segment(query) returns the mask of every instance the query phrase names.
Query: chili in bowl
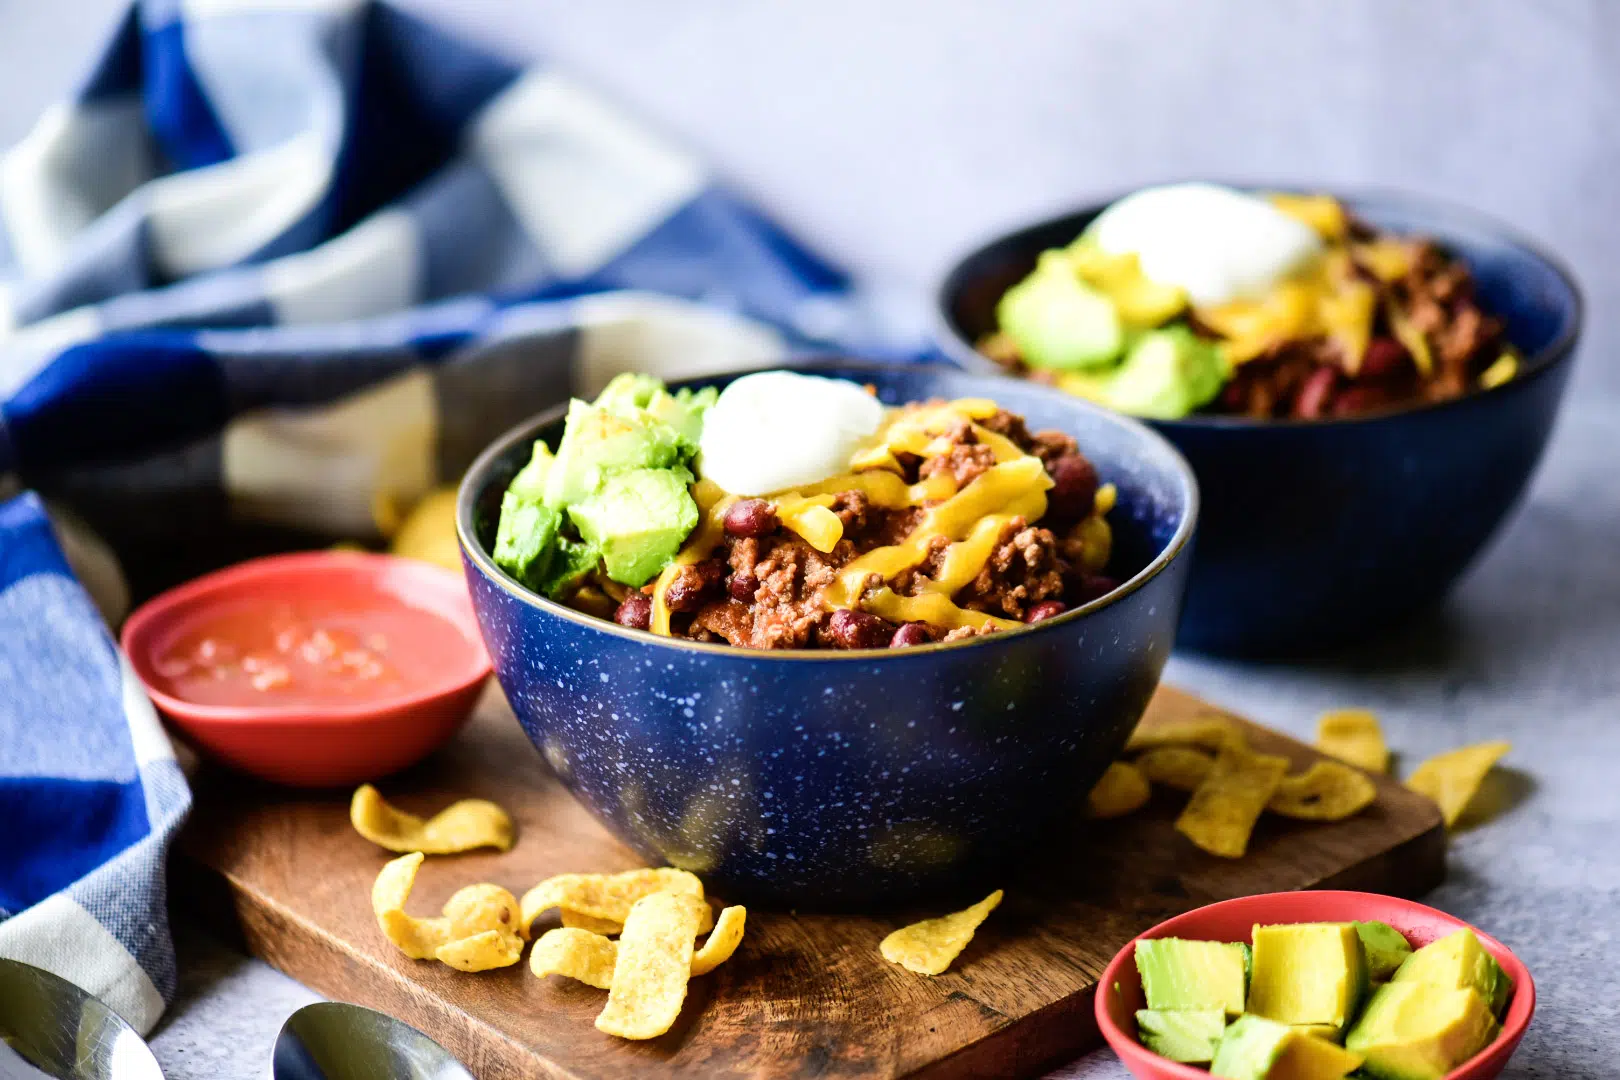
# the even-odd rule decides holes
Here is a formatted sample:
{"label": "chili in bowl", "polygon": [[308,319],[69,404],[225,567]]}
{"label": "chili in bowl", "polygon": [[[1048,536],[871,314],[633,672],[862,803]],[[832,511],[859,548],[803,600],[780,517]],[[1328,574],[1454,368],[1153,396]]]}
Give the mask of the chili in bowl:
{"label": "chili in bowl", "polygon": [[[796,370],[837,386],[800,386],[802,409],[726,418],[726,394],[755,392],[737,375],[663,389],[677,403],[707,399],[696,451],[666,438],[666,450],[617,458],[599,448],[583,473],[568,430],[618,431],[581,401],[505,434],[468,471],[459,494],[458,528],[475,610],[501,686],[547,767],[622,840],[649,859],[699,871],[733,896],[820,907],[891,902],[968,881],[1018,856],[1048,825],[1067,820],[1140,718],[1168,656],[1197,509],[1196,487],[1183,460],[1141,424],[1040,386],[973,377],[948,369],[836,362]],[[1054,512],[1060,487],[1047,463],[1083,454],[1099,478],[1087,502]],[[812,421],[814,393],[837,397],[849,407],[833,436]],[[1094,538],[1064,552],[1085,520],[1107,524],[1106,563]],[[797,441],[768,460],[760,431]],[[663,399],[649,393],[635,407],[680,419]],[[545,517],[548,488],[566,509],[567,524]],[[1041,618],[1040,604],[1056,602],[1066,610]]]}
{"label": "chili in bowl", "polygon": [[[1567,381],[1583,315],[1579,292],[1567,269],[1511,229],[1442,200],[1394,193],[1330,194],[1269,184],[1243,191],[1173,184],[1157,191],[1204,191],[1154,217],[1152,201],[1113,199],[1010,232],[976,248],[950,267],[936,295],[941,350],[965,370],[1037,379],[1138,414],[1188,456],[1207,497],[1179,643],[1217,653],[1258,655],[1314,653],[1377,636],[1439,601],[1516,505],[1545,447]],[[1214,202],[1228,210],[1177,232],[1199,206]],[[1019,341],[1008,336],[1003,317],[1019,325]],[[1126,227],[1102,229],[1111,214]]]}

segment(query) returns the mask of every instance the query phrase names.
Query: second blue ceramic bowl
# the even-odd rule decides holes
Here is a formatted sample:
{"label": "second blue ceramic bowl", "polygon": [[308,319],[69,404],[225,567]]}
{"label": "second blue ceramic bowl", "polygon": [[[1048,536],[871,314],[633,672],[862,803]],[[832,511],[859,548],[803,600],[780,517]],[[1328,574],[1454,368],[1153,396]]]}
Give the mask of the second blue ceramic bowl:
{"label": "second blue ceramic bowl", "polygon": [[[1522,375],[1501,386],[1451,401],[1357,418],[1317,421],[1259,421],[1210,415],[1150,423],[1187,455],[1206,497],[1179,644],[1220,654],[1281,655],[1314,652],[1366,638],[1440,599],[1497,530],[1521,496],[1547,443],[1568,376],[1582,317],[1581,295],[1567,271],[1528,242],[1488,219],[1439,200],[1387,193],[1342,197],[1355,213],[1376,226],[1437,239],[1470,265],[1483,307],[1506,320],[1508,336],[1526,359]],[[1104,202],[1004,235],[963,257],[946,276],[937,294],[941,348],[970,372],[1001,372],[971,344],[995,328],[994,306],[1008,287],[1030,272],[1040,251],[1071,242],[1108,203]]]}
{"label": "second blue ceramic bowl", "polygon": [[[1117,485],[1115,574],[1127,579],[1114,593],[1033,627],[960,642],[894,650],[764,652],[657,637],[585,615],[532,594],[497,569],[489,555],[501,494],[538,436],[554,443],[563,426],[560,408],[504,435],[473,464],[459,489],[458,528],[471,595],[496,674],[522,726],[557,777],[617,836],[651,862],[690,868],[725,897],[802,908],[884,904],[971,883],[1038,842],[1043,826],[1072,819],[1078,803],[1118,752],[1155,689],[1175,635],[1199,496],[1190,470],[1174,449],[1144,426],[1044,388],[935,368],[833,364],[811,370],[873,386],[889,405],[932,398],[991,397],[1038,429],[1055,428],[1075,436],[1104,479]],[[724,385],[724,376],[689,383]]]}

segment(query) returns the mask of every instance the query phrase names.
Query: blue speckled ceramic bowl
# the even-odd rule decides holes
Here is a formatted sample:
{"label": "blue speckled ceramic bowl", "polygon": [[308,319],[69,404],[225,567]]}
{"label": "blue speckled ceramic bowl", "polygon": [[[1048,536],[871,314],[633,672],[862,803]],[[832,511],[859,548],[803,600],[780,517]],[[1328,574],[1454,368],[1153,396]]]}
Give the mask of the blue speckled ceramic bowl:
{"label": "blue speckled ceramic bowl", "polygon": [[458,528],[470,591],[497,676],[523,728],[557,776],[614,833],[651,862],[692,868],[723,896],[793,907],[833,907],[894,902],[969,881],[1030,846],[1044,824],[1066,819],[1120,748],[1154,692],[1174,637],[1199,499],[1190,468],[1168,444],[1144,426],[1040,387],[934,368],[835,363],[812,370],[875,385],[884,402],[991,396],[1038,428],[1073,433],[1104,479],[1118,485],[1115,565],[1129,580],[1108,596],[1031,628],[957,643],[894,650],[765,652],[662,638],[593,618],[527,592],[497,568],[489,557],[500,495],[538,435],[554,443],[562,428],[561,408],[505,434],[474,463],[459,489]]}
{"label": "blue speckled ceramic bowl", "polygon": [[[1499,387],[1452,401],[1348,419],[1317,421],[1261,421],[1215,415],[1149,423],[1187,455],[1206,497],[1179,644],[1220,654],[1299,655],[1363,639],[1440,600],[1517,504],[1544,449],[1567,381],[1583,314],[1579,291],[1566,269],[1503,226],[1442,201],[1383,192],[1341,197],[1353,211],[1376,226],[1435,237],[1470,265],[1484,308],[1506,320],[1509,337],[1527,359],[1522,375]],[[1030,271],[1039,251],[1071,242],[1108,201],[994,239],[958,261],[937,291],[940,347],[969,372],[1001,372],[971,345],[994,327],[994,306],[1007,288]]]}

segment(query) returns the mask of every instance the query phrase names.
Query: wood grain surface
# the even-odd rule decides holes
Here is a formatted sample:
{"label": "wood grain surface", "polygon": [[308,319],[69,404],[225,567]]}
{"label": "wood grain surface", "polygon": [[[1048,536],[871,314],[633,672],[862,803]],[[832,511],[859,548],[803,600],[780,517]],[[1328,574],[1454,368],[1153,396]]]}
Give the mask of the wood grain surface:
{"label": "wood grain surface", "polygon": [[[558,977],[535,979],[526,964],[475,975],[405,958],[381,937],[368,905],[371,882],[389,856],[354,833],[347,821],[347,792],[308,793],[272,788],[206,768],[196,778],[196,808],[181,840],[175,878],[182,904],[232,920],[249,950],[323,994],[385,1010],[435,1037],[483,1080],[541,1077],[1012,1077],[1033,1075],[1097,1044],[1091,999],[1104,964],[1132,937],[1168,916],[1217,899],[1277,890],[1338,886],[1416,896],[1438,884],[1444,873],[1445,834],[1436,805],[1385,779],[1370,810],[1342,823],[1314,824],[1264,817],[1243,860],[1228,861],[1200,852],[1171,828],[1185,795],[1161,789],[1147,809],[1116,821],[1078,824],[1071,835],[1031,853],[996,911],[948,973],[932,978],[911,974],[879,957],[878,942],[897,925],[942,909],[870,917],[750,911],[745,941],[732,961],[693,983],[678,1026],[660,1039],[632,1044],[601,1034],[591,1025],[606,993]],[[618,870],[640,865],[550,778],[492,685],[475,718],[445,751],[381,785],[386,796],[423,815],[465,795],[494,799],[512,811],[520,832],[513,851],[428,859],[418,878],[411,909],[432,914],[459,885],[495,881],[518,893],[554,872]],[[1210,709],[1194,697],[1163,687],[1143,723],[1152,724]],[[1315,751],[1277,733],[1251,725],[1254,746],[1307,765]]]}

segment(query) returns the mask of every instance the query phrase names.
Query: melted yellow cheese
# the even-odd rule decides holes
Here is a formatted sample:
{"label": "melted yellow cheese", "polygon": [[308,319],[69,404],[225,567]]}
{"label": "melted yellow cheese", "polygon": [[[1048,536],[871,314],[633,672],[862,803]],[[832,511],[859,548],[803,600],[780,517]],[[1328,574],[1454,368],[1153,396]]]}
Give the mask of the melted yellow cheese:
{"label": "melted yellow cheese", "polygon": [[943,594],[929,593],[913,597],[901,596],[884,587],[865,599],[864,609],[893,622],[921,621],[931,625],[951,629],[967,626],[981,628],[987,625],[1008,629],[1020,626],[1016,621],[958,607]]}
{"label": "melted yellow cheese", "polygon": [[724,519],[727,511],[737,498],[724,492],[710,480],[698,480],[689,489],[700,511],[700,523],[671,562],[660,574],[655,583],[649,629],[654,633],[670,637],[670,614],[667,604],[667,592],[682,567],[695,564],[708,557],[720,543],[724,534]]}
{"label": "melted yellow cheese", "polygon": [[796,491],[773,499],[773,507],[782,525],[797,534],[819,552],[830,553],[842,537],[844,524],[830,508],[835,500],[834,494],[824,493],[806,497]]}
{"label": "melted yellow cheese", "polygon": [[[986,399],[965,399],[895,411],[873,441],[852,457],[850,472],[772,498],[779,520],[821,552],[830,552],[842,537],[843,524],[831,508],[838,493],[858,490],[873,504],[888,509],[923,508],[920,522],[900,543],[875,549],[847,564],[823,595],[828,609],[859,607],[895,622],[921,621],[945,629],[1018,626],[1015,621],[957,607],[950,597],[973,581],[988,563],[1004,531],[1017,517],[1033,523],[1044,515],[1051,481],[1042,462],[1006,438],[977,424],[1000,410]],[[665,595],[682,567],[707,559],[723,539],[725,513],[736,500],[708,481],[700,481],[691,488],[701,514],[699,526],[655,583],[650,627],[656,634],[670,634],[670,615]],[[990,448],[997,463],[959,490],[953,474],[943,469],[913,485],[904,481],[897,456],[902,453],[930,456],[949,451],[950,440],[944,437],[951,425],[968,420],[979,443]],[[866,596],[869,581],[884,583],[924,562],[940,537],[948,541],[935,577],[924,582],[920,596],[901,596],[883,583]],[[1102,526],[1102,555],[1106,561],[1107,526],[1101,517],[1114,497],[1112,485],[1099,490],[1096,522]]]}
{"label": "melted yellow cheese", "polygon": [[[1026,455],[1016,460],[999,464],[982,473],[957,494],[927,510],[918,526],[899,544],[875,549],[847,564],[824,595],[831,608],[858,607],[868,580],[874,575],[884,582],[926,560],[933,540],[941,535],[953,541],[964,540],[981,520],[992,515],[1019,516],[1033,522],[1046,512],[1046,494],[1052,483],[1039,459]],[[974,576],[983,565],[982,560],[973,571]],[[983,553],[987,559],[992,546]]]}
{"label": "melted yellow cheese", "polygon": [[1371,285],[1357,277],[1347,251],[1341,248],[1330,251],[1305,270],[1277,286],[1262,297],[1195,309],[1199,321],[1225,339],[1221,346],[1228,361],[1236,365],[1255,358],[1286,341],[1328,337],[1342,349],[1347,369],[1353,374],[1358,370],[1372,331],[1377,298]]}

